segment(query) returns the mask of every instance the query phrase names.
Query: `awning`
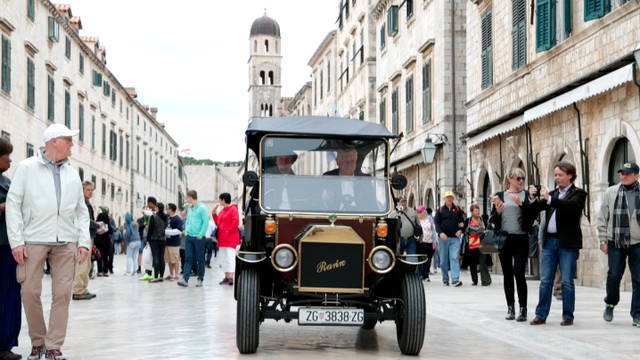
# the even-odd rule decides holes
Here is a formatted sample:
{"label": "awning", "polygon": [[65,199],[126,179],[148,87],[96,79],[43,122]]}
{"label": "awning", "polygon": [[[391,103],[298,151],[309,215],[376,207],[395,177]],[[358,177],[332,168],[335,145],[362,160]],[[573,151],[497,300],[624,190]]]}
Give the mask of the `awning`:
{"label": "awning", "polygon": [[406,169],[415,165],[422,164],[423,162],[422,156],[423,155],[419,154],[411,157],[403,161],[394,166],[397,167],[397,171],[402,171]]}
{"label": "awning", "polygon": [[524,125],[525,124],[523,115],[514,118],[489,129],[479,134],[468,139],[466,144],[467,148],[471,148],[492,138],[497,136],[511,131]]}
{"label": "awning", "polygon": [[549,100],[524,112],[524,122],[527,123],[540,118],[578,102],[603,93],[633,80],[634,64],[630,64],[608,74],[595,79],[583,85]]}

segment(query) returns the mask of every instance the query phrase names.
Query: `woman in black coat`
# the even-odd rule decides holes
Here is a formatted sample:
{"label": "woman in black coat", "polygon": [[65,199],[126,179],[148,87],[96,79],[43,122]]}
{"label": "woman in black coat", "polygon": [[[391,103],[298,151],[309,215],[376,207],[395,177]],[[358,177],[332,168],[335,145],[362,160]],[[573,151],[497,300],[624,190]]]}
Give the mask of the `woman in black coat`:
{"label": "woman in black coat", "polygon": [[110,258],[111,238],[114,230],[110,224],[110,219],[108,215],[108,209],[104,207],[100,207],[101,213],[97,217],[96,221],[101,222],[107,226],[108,230],[102,233],[98,232],[95,239],[95,245],[102,256],[97,260],[98,266],[98,277],[109,277]]}

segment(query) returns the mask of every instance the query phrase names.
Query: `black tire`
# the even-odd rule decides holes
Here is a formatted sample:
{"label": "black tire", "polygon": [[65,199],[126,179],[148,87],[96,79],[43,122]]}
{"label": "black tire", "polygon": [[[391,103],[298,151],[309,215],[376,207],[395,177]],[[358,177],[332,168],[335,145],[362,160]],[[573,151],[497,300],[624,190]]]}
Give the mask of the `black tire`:
{"label": "black tire", "polygon": [[254,270],[245,269],[238,277],[237,290],[238,288],[237,306],[236,342],[238,350],[242,354],[248,354],[255,353],[259,345],[260,310],[259,293],[259,287],[260,283],[258,273]]}
{"label": "black tire", "polygon": [[402,278],[401,285],[401,294],[403,302],[397,302],[396,307],[396,328],[398,344],[403,355],[418,355],[422,348],[424,342],[426,317],[426,306],[425,295],[423,285],[417,274],[407,274]]}
{"label": "black tire", "polygon": [[377,324],[377,320],[373,320],[369,319],[371,320],[364,320],[364,322],[362,326],[362,329],[370,330],[375,328],[376,324]]}

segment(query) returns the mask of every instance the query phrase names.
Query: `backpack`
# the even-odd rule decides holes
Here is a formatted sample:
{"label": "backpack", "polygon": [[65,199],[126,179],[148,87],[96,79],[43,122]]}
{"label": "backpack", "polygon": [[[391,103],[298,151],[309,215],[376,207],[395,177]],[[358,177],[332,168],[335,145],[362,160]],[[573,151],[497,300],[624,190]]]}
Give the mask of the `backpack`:
{"label": "backpack", "polygon": [[161,241],[166,241],[165,228],[166,230],[167,225],[165,221],[157,215],[153,215],[154,224],[154,228],[150,231],[152,232],[151,237],[152,240]]}

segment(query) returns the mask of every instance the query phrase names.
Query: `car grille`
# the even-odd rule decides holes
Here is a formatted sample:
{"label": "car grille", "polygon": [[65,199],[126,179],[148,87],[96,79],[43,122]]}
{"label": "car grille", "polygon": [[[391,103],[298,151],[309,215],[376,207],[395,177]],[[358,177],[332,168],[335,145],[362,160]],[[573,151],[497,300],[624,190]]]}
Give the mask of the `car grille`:
{"label": "car grille", "polygon": [[300,245],[299,282],[299,290],[303,292],[354,292],[359,293],[363,292],[364,262],[364,244],[332,242],[302,241]]}

